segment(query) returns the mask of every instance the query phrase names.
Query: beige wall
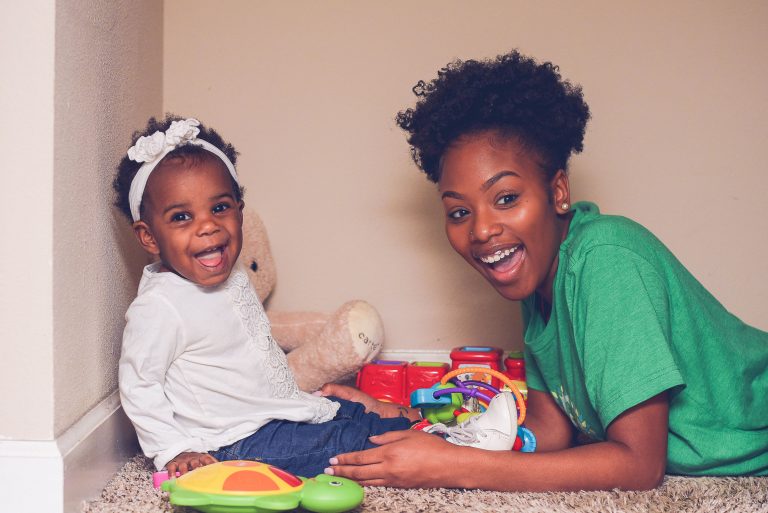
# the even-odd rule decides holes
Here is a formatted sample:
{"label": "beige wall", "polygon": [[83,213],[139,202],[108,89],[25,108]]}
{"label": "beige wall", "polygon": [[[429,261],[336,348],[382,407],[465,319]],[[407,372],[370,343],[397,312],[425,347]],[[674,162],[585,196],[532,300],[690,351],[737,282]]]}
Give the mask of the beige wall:
{"label": "beige wall", "polygon": [[128,224],[111,206],[113,199],[111,184],[115,168],[129,144],[132,132],[143,126],[149,116],[161,112],[162,70],[162,3],[154,0],[132,1],[58,0],[56,20],[54,213],[54,241],[53,254],[55,430],[59,433],[100,400],[110,394],[117,386],[117,360],[119,356],[124,312],[135,294],[144,257],[133,240]]}
{"label": "beige wall", "polygon": [[4,71],[0,80],[0,148],[3,185],[0,189],[0,202],[4,207],[7,224],[0,240],[2,254],[16,256],[9,265],[0,265],[0,327],[3,361],[0,377],[0,439],[28,436],[32,439],[51,439],[53,432],[53,348],[51,343],[53,328],[52,280],[53,140],[54,43],[55,12],[51,2],[35,1],[4,6],[4,15],[0,17],[0,66]]}
{"label": "beige wall", "polygon": [[135,1],[63,0],[12,3],[4,7],[0,31],[0,63],[4,69],[0,99],[0,153],[4,154],[0,192],[7,222],[1,250],[8,260],[0,267],[3,361],[0,376],[0,439],[47,440],[54,438],[114,390],[124,311],[135,293],[142,258],[128,239],[125,221],[117,219],[112,208],[111,175],[134,130],[161,109],[162,67],[162,4],[153,0]]}
{"label": "beige wall", "polygon": [[768,134],[768,101],[764,91],[768,75],[767,3],[758,1],[744,2],[474,2],[231,1],[223,2],[165,0],[164,95],[165,110],[197,117],[221,131],[242,153],[239,168],[247,189],[246,202],[260,212],[269,228],[280,277],[270,308],[329,310],[350,297],[368,298],[382,313],[387,329],[386,349],[445,348],[468,342],[520,347],[519,308],[503,300],[453,253],[442,234],[442,213],[433,187],[415,170],[402,134],[393,123],[395,112],[413,103],[411,87],[417,80],[434,78],[437,68],[453,58],[490,57],[513,48],[559,64],[564,75],[583,85],[594,116],[588,130],[585,152],[571,163],[575,198],[597,201],[605,211],[630,216],[650,227],[728,307],[748,321],[768,330],[768,277],[761,264],[768,251],[763,195],[768,186],[762,154]]}

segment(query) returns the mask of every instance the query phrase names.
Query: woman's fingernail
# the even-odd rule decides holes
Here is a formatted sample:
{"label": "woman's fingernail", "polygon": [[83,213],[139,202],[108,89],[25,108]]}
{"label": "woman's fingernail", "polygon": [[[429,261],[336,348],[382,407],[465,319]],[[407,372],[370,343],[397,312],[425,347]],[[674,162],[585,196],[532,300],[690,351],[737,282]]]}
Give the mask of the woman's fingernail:
{"label": "woman's fingernail", "polygon": [[324,473],[328,475],[334,475],[334,471],[333,468],[329,467],[328,467],[324,469]]}
{"label": "woman's fingernail", "polygon": [[323,396],[323,394],[320,390],[316,390],[318,391],[313,392],[312,395],[319,396]]}
{"label": "woman's fingernail", "polygon": [[335,457],[333,457],[329,459],[329,463],[332,465],[338,465],[338,459]]}

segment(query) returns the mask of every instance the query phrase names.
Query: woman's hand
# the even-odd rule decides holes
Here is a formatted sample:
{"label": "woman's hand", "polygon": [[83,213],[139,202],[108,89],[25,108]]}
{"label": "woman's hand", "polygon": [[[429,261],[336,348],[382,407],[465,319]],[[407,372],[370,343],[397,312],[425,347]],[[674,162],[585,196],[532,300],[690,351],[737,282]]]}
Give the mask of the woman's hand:
{"label": "woman's hand", "polygon": [[331,466],[325,472],[352,479],[365,486],[387,486],[405,488],[451,487],[458,485],[456,472],[460,472],[458,463],[461,457],[459,453],[468,450],[448,443],[439,436],[414,430],[390,432],[370,438],[371,442],[376,443],[379,447],[357,452],[342,454],[331,459]]}
{"label": "woman's hand", "polygon": [[184,452],[175,457],[166,464],[166,468],[168,472],[169,477],[173,478],[177,471],[182,475],[189,471],[193,470],[200,467],[214,463],[219,461],[208,453]]}
{"label": "woman's hand", "polygon": [[420,415],[418,409],[409,408],[398,404],[383,402],[376,399],[358,389],[340,384],[328,383],[323,386],[320,390],[320,395],[325,396],[333,396],[362,404],[367,412],[377,413],[381,418],[389,418],[404,417],[408,418],[412,421],[416,421],[420,419]]}
{"label": "woman's hand", "polygon": [[647,490],[657,487],[662,481],[666,464],[668,403],[667,394],[662,393],[622,413],[608,427],[606,441],[570,448],[568,429],[551,441],[547,451],[531,453],[511,451],[489,451],[453,445],[436,435],[414,430],[389,432],[369,439],[380,447],[358,452],[342,454],[332,458],[327,473],[353,479],[366,486],[473,488],[504,491],[607,490],[618,488],[626,490]]}

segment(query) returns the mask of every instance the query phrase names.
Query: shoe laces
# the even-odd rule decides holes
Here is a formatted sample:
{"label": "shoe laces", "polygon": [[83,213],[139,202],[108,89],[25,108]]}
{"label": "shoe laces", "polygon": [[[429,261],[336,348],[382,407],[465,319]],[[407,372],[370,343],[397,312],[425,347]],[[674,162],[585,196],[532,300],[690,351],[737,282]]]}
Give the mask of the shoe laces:
{"label": "shoe laces", "polygon": [[438,433],[447,435],[461,444],[467,445],[479,442],[479,437],[486,438],[488,435],[484,430],[476,425],[478,416],[472,416],[463,423],[453,426],[447,426],[442,423],[437,423],[430,427],[428,432],[433,433]]}

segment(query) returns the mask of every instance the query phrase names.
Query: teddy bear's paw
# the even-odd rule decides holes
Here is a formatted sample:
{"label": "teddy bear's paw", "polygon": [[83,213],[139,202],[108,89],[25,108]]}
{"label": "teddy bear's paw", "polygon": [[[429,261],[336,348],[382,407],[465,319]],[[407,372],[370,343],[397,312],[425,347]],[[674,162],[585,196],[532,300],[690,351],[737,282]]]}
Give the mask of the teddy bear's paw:
{"label": "teddy bear's paw", "polygon": [[301,390],[311,392],[329,382],[338,382],[346,380],[377,355],[382,345],[384,336],[383,322],[376,309],[364,301],[357,300],[345,303],[331,315],[320,333],[312,339],[312,343],[306,343],[290,352],[287,357],[289,365]]}
{"label": "teddy bear's paw", "polygon": [[346,318],[346,323],[352,342],[353,349],[362,362],[366,363],[372,360],[379,352],[382,346],[384,338],[383,322],[377,310],[371,305],[365,301],[357,300],[345,303],[341,308],[342,316]]}

